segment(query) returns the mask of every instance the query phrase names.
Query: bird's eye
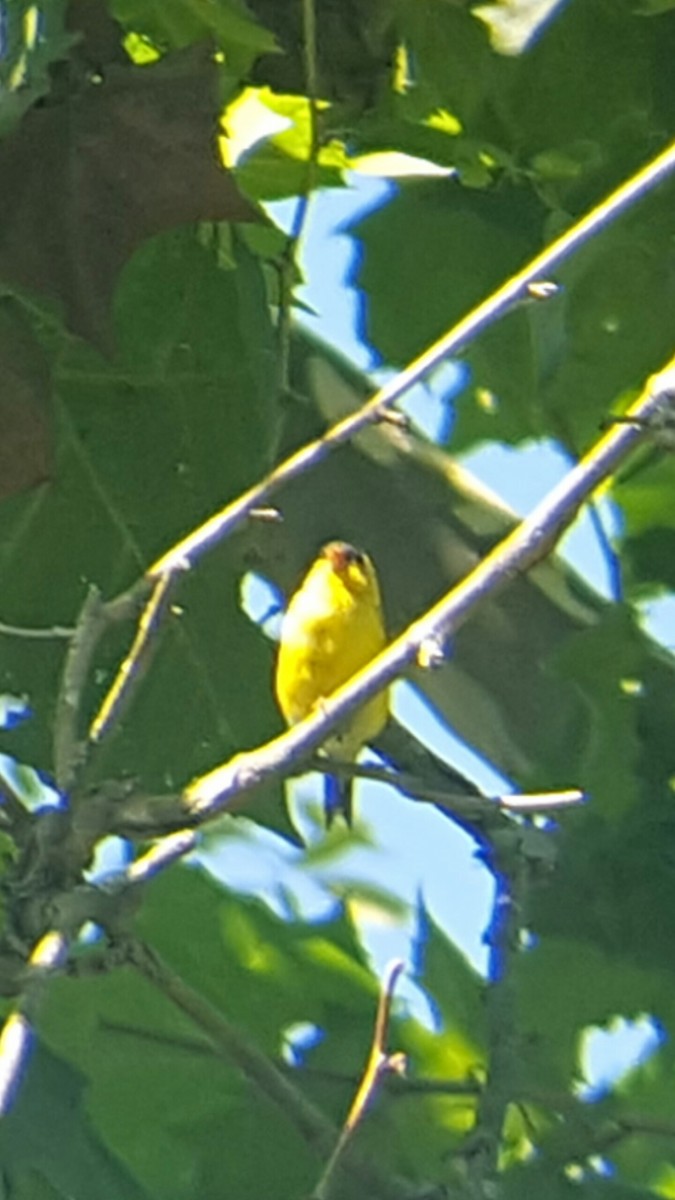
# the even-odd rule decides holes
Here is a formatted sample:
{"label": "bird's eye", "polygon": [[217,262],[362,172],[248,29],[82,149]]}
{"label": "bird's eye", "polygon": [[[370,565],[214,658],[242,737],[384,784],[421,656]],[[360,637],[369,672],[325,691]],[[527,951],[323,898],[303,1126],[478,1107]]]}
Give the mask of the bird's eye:
{"label": "bird's eye", "polygon": [[365,557],[363,553],[351,547],[345,556],[349,565],[353,564],[362,567],[365,565]]}

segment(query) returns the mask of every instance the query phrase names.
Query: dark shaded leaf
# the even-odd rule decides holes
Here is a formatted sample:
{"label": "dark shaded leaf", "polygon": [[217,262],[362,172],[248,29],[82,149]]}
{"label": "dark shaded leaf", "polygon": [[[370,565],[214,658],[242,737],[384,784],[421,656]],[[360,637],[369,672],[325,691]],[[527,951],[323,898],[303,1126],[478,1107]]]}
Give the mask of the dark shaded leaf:
{"label": "dark shaded leaf", "polygon": [[[272,334],[259,264],[241,245],[230,245],[233,266],[222,265],[222,238],[182,230],[146,244],[124,272],[116,303],[120,350],[113,364],[80,345],[65,344],[58,371],[57,454],[54,478],[38,493],[7,502],[0,513],[4,584],[3,619],[20,626],[72,625],[90,582],[109,597],[130,584],[156,556],[253,481],[267,468],[275,441],[276,383]],[[240,749],[265,740],[280,724],[271,693],[271,647],[239,607],[240,551],[232,548],[212,555],[186,579],[154,665],[139,694],[140,710],[129,711],[122,734],[104,747],[98,769],[106,774],[132,773],[153,787],[175,789]],[[36,718],[8,736],[7,748],[26,761],[50,770],[53,714],[66,643],[3,638],[2,687],[29,698]],[[96,675],[84,699],[83,720],[91,718],[129,644],[131,628],[115,629],[102,648]],[[275,798],[268,817],[287,829],[283,808]]]}
{"label": "dark shaded leaf", "polygon": [[110,305],[121,268],[136,248],[152,234],[198,220],[251,221],[260,217],[217,161],[215,146],[217,69],[208,47],[201,46],[173,54],[154,66],[111,66],[103,81],[88,80],[80,90],[27,114],[18,130],[0,145],[0,275],[5,281],[61,301],[70,328],[106,351],[111,349]]}
{"label": "dark shaded leaf", "polygon": [[65,1059],[54,1054],[43,1044],[39,1044],[33,1054],[14,1110],[3,1119],[0,1129],[0,1169],[5,1187],[22,1200],[107,1200],[145,1200],[149,1195],[129,1170],[123,1159],[114,1154],[99,1133],[87,1107],[87,1079]]}
{"label": "dark shaded leaf", "polygon": [[49,411],[50,389],[49,369],[43,350],[16,303],[8,297],[0,300],[0,375],[3,379],[0,394],[0,494],[1,500],[47,481],[51,471],[53,455],[53,431]]}

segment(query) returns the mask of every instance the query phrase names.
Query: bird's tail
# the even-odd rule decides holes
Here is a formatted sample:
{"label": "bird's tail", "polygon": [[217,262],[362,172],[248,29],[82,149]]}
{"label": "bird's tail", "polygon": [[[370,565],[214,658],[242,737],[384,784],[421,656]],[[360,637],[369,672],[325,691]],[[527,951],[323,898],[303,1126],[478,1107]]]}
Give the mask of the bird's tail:
{"label": "bird's tail", "polygon": [[344,776],[324,775],[324,806],[326,829],[330,828],[335,817],[338,813],[342,814],[348,827],[352,827],[352,820],[353,788],[354,780]]}

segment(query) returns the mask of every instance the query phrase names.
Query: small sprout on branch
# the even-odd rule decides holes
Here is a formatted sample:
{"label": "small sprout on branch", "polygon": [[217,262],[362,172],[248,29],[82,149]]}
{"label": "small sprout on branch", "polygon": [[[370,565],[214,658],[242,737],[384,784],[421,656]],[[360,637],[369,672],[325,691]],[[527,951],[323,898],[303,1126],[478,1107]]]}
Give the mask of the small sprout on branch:
{"label": "small sprout on branch", "polygon": [[74,637],[76,632],[75,628],[65,627],[57,625],[44,628],[29,628],[16,626],[0,621],[0,635],[11,637],[39,640],[70,639]]}
{"label": "small sprout on branch", "polygon": [[545,281],[534,281],[527,286],[527,297],[533,300],[538,301],[550,299],[559,293],[561,289],[559,284],[552,281]]}
{"label": "small sprout on branch", "polygon": [[439,668],[443,665],[447,658],[447,651],[444,645],[445,639],[433,636],[428,638],[424,639],[419,648],[417,656],[417,665],[424,670],[434,670]]}
{"label": "small sprout on branch", "polygon": [[[675,451],[675,408],[670,406],[659,410],[648,418],[641,418],[637,416],[623,415],[610,418],[602,424],[604,429],[617,424],[627,424],[644,431],[649,441],[658,447],[670,452]],[[675,397],[669,394],[671,405]]]}
{"label": "small sprout on branch", "polygon": [[572,789],[542,793],[520,794],[505,794],[495,799],[500,808],[515,813],[528,814],[536,812],[544,813],[549,810],[561,809],[585,803],[588,795],[579,789]]}
{"label": "small sprout on branch", "polygon": [[407,414],[397,409],[387,409],[382,411],[378,418],[379,422],[391,425],[407,432],[411,429],[411,420]]}
{"label": "small sprout on branch", "polygon": [[281,524],[284,518],[279,509],[272,506],[260,506],[251,509],[248,515],[250,519],[266,523],[275,524]]}

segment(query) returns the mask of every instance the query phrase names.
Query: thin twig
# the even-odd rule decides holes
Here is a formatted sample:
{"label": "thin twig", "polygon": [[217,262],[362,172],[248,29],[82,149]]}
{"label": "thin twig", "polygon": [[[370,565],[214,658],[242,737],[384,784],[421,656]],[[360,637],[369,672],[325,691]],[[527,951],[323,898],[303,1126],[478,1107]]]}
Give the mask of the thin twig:
{"label": "thin twig", "polygon": [[405,966],[404,961],[396,960],[387,968],[380,993],[372,1044],[364,1073],[337,1142],[312,1196],[312,1200],[328,1200],[333,1181],[339,1169],[344,1166],[346,1150],[355,1132],[373,1101],[385,1076],[390,1073],[402,1074],[406,1062],[400,1053],[390,1054],[386,1050],[394,989]]}
{"label": "thin twig", "polygon": [[[428,1095],[477,1097],[481,1095],[486,1085],[476,1081],[460,1081],[391,1075],[385,1081],[385,1086],[392,1096]],[[553,1112],[570,1116],[580,1115],[588,1124],[594,1117],[594,1106],[581,1101],[571,1093],[547,1091],[529,1088],[518,1090],[518,1101],[548,1109]],[[604,1123],[614,1125],[624,1137],[636,1135],[660,1137],[675,1140],[675,1121],[632,1112],[602,1118]]]}
{"label": "thin twig", "polygon": [[148,590],[148,582],[143,577],[132,587],[109,602],[104,603],[97,588],[90,585],[73,631],[69,632],[70,644],[67,651],[57,700],[54,720],[53,755],[55,781],[59,789],[65,791],[71,790],[77,775],[86,758],[87,743],[79,735],[80,712],[83,694],[89,675],[95,649],[104,632],[113,624],[128,619],[137,612]]}
{"label": "thin twig", "polygon": [[152,651],[157,647],[159,628],[168,610],[176,575],[175,573],[161,576],[156,580],[150,597],[140,617],[132,646],[119,667],[116,675],[89,729],[89,742],[97,744],[109,730],[113,722],[119,720],[123,707],[129,703],[132,687],[138,684],[148,667]]}
{"label": "thin twig", "polygon": [[87,681],[94,649],[107,623],[100,593],[93,585],[88,591],[87,596],[78,617],[75,633],[71,640],[66,657],[56,706],[53,753],[55,780],[59,789],[66,791],[71,787],[82,760],[82,749],[78,728],[83,691]]}
{"label": "thin twig", "polygon": [[96,890],[109,897],[117,897],[146,885],[158,874],[183,858],[197,848],[198,836],[194,831],[182,829],[170,834],[160,839],[149,849],[122,870],[112,872],[99,881]]}
{"label": "thin twig", "polygon": [[642,1135],[661,1137],[675,1140],[675,1123],[671,1120],[663,1120],[647,1115],[630,1113],[616,1117],[616,1121],[625,1136]]}
{"label": "thin twig", "polygon": [[647,420],[632,416],[628,413],[611,417],[604,421],[601,427],[607,428],[617,424],[626,424],[641,425],[649,435],[650,442],[656,447],[671,452],[675,449],[675,414],[665,411]]}
{"label": "thin twig", "polygon": [[[55,778],[58,787],[64,791],[70,791],[87,757],[88,741],[79,735],[79,722],[83,692],[87,682],[95,649],[106,630],[116,623],[130,619],[143,603],[149,589],[148,581],[143,577],[129,589],[110,601],[104,603],[97,589],[91,585],[81,611],[67,651],[57,702],[54,722],[53,755]],[[143,616],[142,612],[137,639],[142,638]]]}
{"label": "thin twig", "polygon": [[293,278],[297,265],[298,250],[307,225],[311,201],[315,188],[320,145],[317,48],[315,0],[302,0],[303,50],[305,81],[305,92],[309,113],[310,141],[304,183],[296,205],[291,231],[286,241],[279,268],[279,304],[278,327],[279,366],[278,371],[280,396],[288,395],[290,388],[290,357]]}
{"label": "thin twig", "polygon": [[[549,554],[582,505],[645,436],[639,426],[625,424],[605,434],[584,459],[576,466],[520,524],[487,555],[468,577],[439,600],[363,670],[324,701],[319,711],[257,750],[239,755],[192,782],[183,792],[187,813],[186,824],[198,823],[234,806],[241,807],[243,794],[266,781],[284,775],[323,743],[331,731],[359,706],[384,689],[416,661],[420,646],[430,639],[440,640],[455,632],[481,604]],[[651,378],[632,411],[645,419],[671,402],[675,392],[675,358],[661,372]]]}
{"label": "thin twig", "polygon": [[22,627],[0,622],[0,635],[17,638],[40,640],[71,639],[76,634],[76,629],[57,625],[51,627],[39,628]]}
{"label": "thin twig", "polygon": [[[142,942],[129,943],[129,962],[192,1020],[194,1024],[206,1034],[215,1050],[228,1061],[235,1063],[255,1088],[277,1105],[310,1147],[322,1158],[329,1154],[335,1142],[337,1131],[332,1123],[244,1033],[170,968],[156,952]],[[372,1195],[380,1200],[410,1200],[412,1190],[403,1182],[383,1175],[374,1164],[350,1155],[348,1169],[356,1181]]]}
{"label": "thin twig", "polygon": [[558,811],[585,803],[588,795],[581,790],[572,788],[566,790],[542,793],[520,794],[505,794],[494,797],[494,803],[500,808],[507,812],[518,814],[528,815]]}
{"label": "thin twig", "polygon": [[391,1071],[401,1074],[403,1063],[400,1053],[392,1055],[387,1052],[387,1046],[394,990],[406,964],[401,960],[394,960],[386,970],[380,993],[372,1045],[366,1069],[344,1125],[340,1141],[342,1149],[346,1139],[351,1136],[372,1102],[382,1075]]}
{"label": "thin twig", "polygon": [[[185,827],[187,823],[185,808],[179,792],[151,794],[131,788],[126,795],[120,793],[112,803],[108,803],[106,796],[97,793],[95,797],[105,808],[108,833],[134,840],[144,840],[171,835]],[[192,822],[192,827],[196,826],[197,822]]]}
{"label": "thin twig", "polygon": [[463,815],[481,817],[483,822],[502,810],[516,814],[532,814],[564,809],[584,803],[586,796],[579,788],[527,794],[508,793],[495,796],[467,796],[466,794],[429,786],[414,775],[368,764],[350,763],[340,760],[315,756],[304,766],[323,774],[334,774],[356,779],[366,779],[394,787],[398,791],[419,801],[434,804],[454,815],[460,805]]}

